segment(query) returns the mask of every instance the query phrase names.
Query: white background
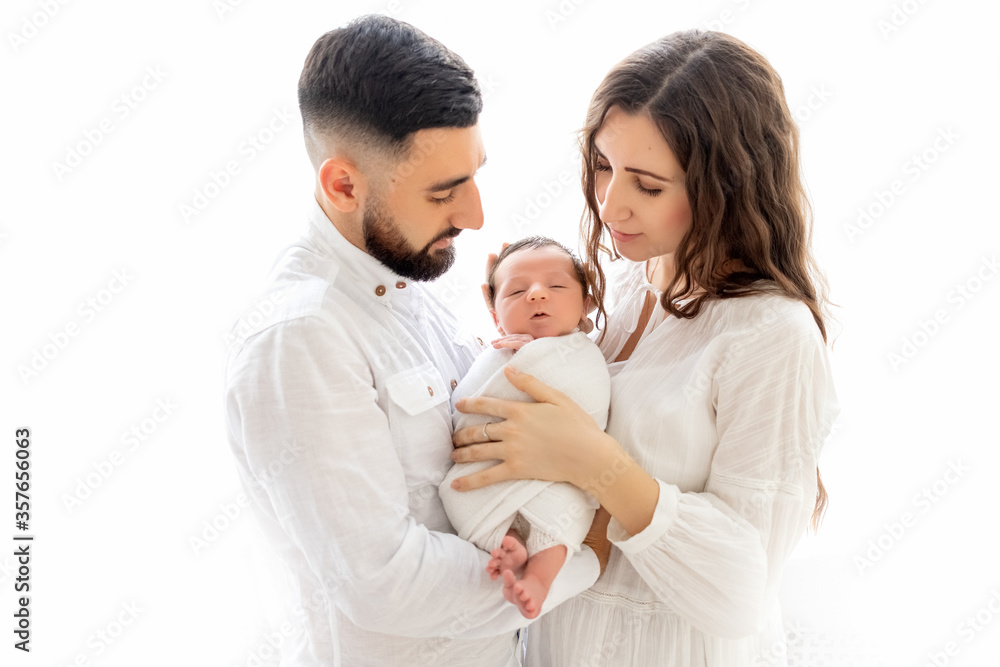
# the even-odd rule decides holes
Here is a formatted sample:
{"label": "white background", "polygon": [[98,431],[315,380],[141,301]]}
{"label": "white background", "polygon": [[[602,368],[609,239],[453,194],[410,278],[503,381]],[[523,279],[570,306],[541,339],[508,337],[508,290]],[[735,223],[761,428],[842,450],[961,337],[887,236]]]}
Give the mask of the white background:
{"label": "white background", "polygon": [[[1000,651],[1000,522],[997,511],[998,324],[1000,232],[997,223],[997,4],[982,2],[728,0],[703,3],[592,1],[472,3],[401,0],[391,3],[181,1],[165,3],[6,1],[0,17],[3,156],[0,205],[0,311],[3,317],[0,375],[0,596],[0,663],[41,665],[246,665],[269,652],[253,575],[253,521],[236,502],[240,493],[222,419],[222,369],[228,329],[247,307],[278,252],[301,232],[312,183],[297,112],[296,84],[304,57],[318,35],[362,13],[384,11],[421,28],[463,56],[483,81],[486,99],[481,123],[490,164],[479,174],[487,225],[458,239],[459,263],[437,289],[485,337],[492,333],[477,292],[485,253],[528,232],[554,235],[574,245],[582,204],[573,142],[591,94],[607,70],[629,52],[671,31],[691,27],[724,29],[762,52],[782,76],[789,104],[801,124],[803,169],[815,212],[814,247],[831,283],[840,333],[832,352],[843,412],[821,462],[832,505],[820,535],[804,539],[786,573],[783,594],[794,664],[884,664],[995,664]],[[31,655],[14,650],[14,430],[30,427],[32,476]],[[232,161],[240,170],[228,180],[214,175]],[[203,211],[184,217],[200,192]],[[860,207],[872,217],[856,227]]]}

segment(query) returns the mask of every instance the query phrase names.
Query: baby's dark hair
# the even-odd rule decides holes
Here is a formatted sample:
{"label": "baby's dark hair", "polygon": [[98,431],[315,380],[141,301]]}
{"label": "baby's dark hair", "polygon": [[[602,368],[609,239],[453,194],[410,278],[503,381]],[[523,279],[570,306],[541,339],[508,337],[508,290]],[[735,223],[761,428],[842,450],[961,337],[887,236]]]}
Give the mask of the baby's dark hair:
{"label": "baby's dark hair", "polygon": [[507,257],[516,252],[527,249],[536,249],[546,247],[555,247],[564,252],[572,261],[577,279],[583,291],[584,298],[593,293],[591,275],[576,254],[560,243],[548,237],[536,236],[531,236],[519,240],[509,245],[500,252],[496,261],[490,269],[487,276],[488,295],[490,307],[494,307],[496,290],[495,275],[498,268]]}

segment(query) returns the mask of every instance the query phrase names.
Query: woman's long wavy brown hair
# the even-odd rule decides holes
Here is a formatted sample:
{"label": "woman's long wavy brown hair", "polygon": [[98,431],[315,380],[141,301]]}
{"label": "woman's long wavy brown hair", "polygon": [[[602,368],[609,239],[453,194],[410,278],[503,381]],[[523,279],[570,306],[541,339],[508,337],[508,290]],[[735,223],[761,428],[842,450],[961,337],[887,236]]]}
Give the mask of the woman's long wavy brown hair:
{"label": "woman's long wavy brown hair", "polygon": [[[612,69],[594,93],[581,134],[583,165],[582,183],[587,205],[581,227],[589,264],[596,269],[595,295],[599,308],[597,319],[606,318],[603,304],[606,282],[598,257],[603,253],[615,260],[621,256],[605,243],[596,192],[597,153],[594,140],[612,106],[631,114],[648,114],[685,171],[685,184],[694,222],[674,253],[675,274],[661,298],[665,311],[679,318],[694,318],[708,300],[739,297],[762,292],[759,281],[807,304],[825,341],[826,282],[811,256],[811,213],[800,176],[798,131],[787,105],[780,77],[760,54],[729,34],[692,30],[673,33],[636,51]],[[811,525],[816,530],[827,505],[827,495],[817,468],[817,497]],[[681,306],[674,302],[690,298]]]}

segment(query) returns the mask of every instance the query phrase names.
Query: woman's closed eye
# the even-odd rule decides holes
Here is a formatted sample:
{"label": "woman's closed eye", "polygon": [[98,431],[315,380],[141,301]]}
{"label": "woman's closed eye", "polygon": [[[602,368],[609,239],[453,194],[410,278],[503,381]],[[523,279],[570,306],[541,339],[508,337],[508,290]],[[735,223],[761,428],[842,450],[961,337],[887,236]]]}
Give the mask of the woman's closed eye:
{"label": "woman's closed eye", "polygon": [[[656,188],[647,188],[643,186],[638,176],[636,176],[634,180],[634,184],[637,190],[641,193],[648,196],[653,197],[657,196],[662,193],[662,189]],[[610,165],[606,162],[602,160],[598,160],[595,164],[595,170],[601,172],[607,172],[611,171]]]}
{"label": "woman's closed eye", "polygon": [[649,196],[653,197],[657,196],[662,193],[662,189],[648,189],[644,187],[641,183],[640,179],[637,177],[635,181],[636,188],[642,193]]}

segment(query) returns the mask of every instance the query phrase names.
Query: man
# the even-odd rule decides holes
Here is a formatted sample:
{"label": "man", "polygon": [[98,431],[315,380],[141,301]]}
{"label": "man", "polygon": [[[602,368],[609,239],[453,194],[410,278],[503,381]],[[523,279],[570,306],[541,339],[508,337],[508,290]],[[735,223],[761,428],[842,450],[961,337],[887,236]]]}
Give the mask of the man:
{"label": "man", "polygon": [[[480,229],[484,217],[474,176],[486,159],[477,123],[482,101],[473,73],[459,57],[411,26],[385,17],[365,17],[319,38],[307,57],[298,87],[307,150],[317,175],[307,234],[281,256],[272,273],[268,290],[279,309],[234,345],[227,366],[227,420],[241,478],[265,534],[291,572],[294,619],[303,630],[283,645],[283,665],[517,665],[515,628],[526,623],[485,572],[489,556],[454,535],[436,491],[451,463],[450,393],[480,350],[476,342],[461,335],[452,315],[419,283],[444,274],[454,260],[453,238],[465,229]],[[557,581],[548,608],[594,583],[598,567],[594,554],[587,550],[569,561]]]}

